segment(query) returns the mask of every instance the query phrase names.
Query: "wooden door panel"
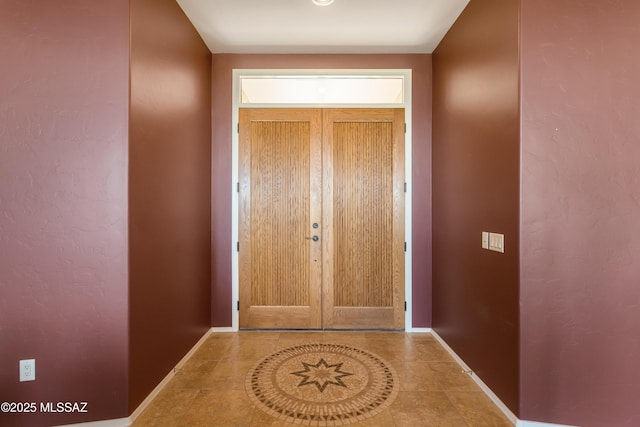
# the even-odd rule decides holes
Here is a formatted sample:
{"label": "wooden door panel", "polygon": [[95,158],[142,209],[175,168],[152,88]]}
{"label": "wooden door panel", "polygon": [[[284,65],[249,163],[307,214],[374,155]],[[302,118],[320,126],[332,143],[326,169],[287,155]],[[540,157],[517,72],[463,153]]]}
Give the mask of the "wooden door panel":
{"label": "wooden door panel", "polygon": [[320,328],[320,306],[321,254],[320,243],[305,239],[312,234],[311,221],[319,221],[321,213],[317,199],[320,192],[320,118],[320,110],[258,109],[242,110],[240,112],[240,219],[239,224],[240,250],[240,326],[244,328]]}
{"label": "wooden door panel", "polygon": [[309,219],[309,139],[310,127],[308,122],[295,122],[251,121],[251,136],[257,143],[252,143],[251,164],[251,222],[250,226],[252,267],[251,272],[251,304],[259,306],[309,306],[309,290],[299,285],[309,282],[309,245],[303,245]]}
{"label": "wooden door panel", "polygon": [[[240,328],[403,329],[404,322],[404,109],[240,109],[239,218],[240,262]],[[315,235],[319,237],[318,241],[308,240]]]}
{"label": "wooden door panel", "polygon": [[392,140],[392,122],[339,122],[334,124],[333,155],[333,168],[334,172],[333,187],[334,199],[333,208],[334,226],[333,231],[335,236],[349,236],[349,238],[335,238],[333,259],[334,265],[334,305],[353,307],[393,307],[393,266],[392,261],[393,239],[393,208],[392,204],[393,184],[393,145],[384,143]]}
{"label": "wooden door panel", "polygon": [[333,109],[323,111],[323,159],[324,163],[323,208],[324,259],[323,282],[323,326],[329,328],[366,328],[399,329],[404,328],[404,111],[400,109]]}

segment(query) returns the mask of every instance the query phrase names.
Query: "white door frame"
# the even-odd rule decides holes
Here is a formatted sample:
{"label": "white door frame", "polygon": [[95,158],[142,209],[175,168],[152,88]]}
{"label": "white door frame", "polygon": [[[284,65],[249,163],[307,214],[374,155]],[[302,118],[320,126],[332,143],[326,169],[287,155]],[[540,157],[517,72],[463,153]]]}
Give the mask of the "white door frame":
{"label": "white door frame", "polygon": [[[405,314],[405,330],[409,332],[414,331],[412,324],[412,181],[412,100],[411,96],[412,78],[411,69],[254,69],[233,69],[232,96],[232,201],[231,205],[232,213],[232,248],[232,297],[230,302],[232,309],[232,331],[239,331],[239,313],[237,309],[237,302],[239,298],[239,267],[237,245],[239,240],[238,231],[238,220],[239,214],[237,184],[239,180],[238,172],[239,168],[239,136],[237,130],[239,108],[405,108],[406,131],[405,136],[405,180],[407,184],[407,190],[405,200],[405,239],[407,246],[405,261],[405,298],[407,307]],[[387,104],[241,104],[240,93],[240,78],[246,76],[352,76],[373,77],[400,76],[404,77],[404,92],[403,103]]]}

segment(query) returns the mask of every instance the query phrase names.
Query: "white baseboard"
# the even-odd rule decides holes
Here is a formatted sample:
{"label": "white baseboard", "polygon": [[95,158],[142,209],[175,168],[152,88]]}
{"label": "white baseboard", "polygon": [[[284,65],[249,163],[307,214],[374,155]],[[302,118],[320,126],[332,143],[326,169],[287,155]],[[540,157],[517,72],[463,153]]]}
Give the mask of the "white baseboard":
{"label": "white baseboard", "polygon": [[133,421],[128,416],[127,418],[123,418],[97,421],[81,423],[70,424],[55,426],[56,427],[129,427]]}
{"label": "white baseboard", "polygon": [[482,390],[516,427],[518,424],[519,420],[503,402],[493,392],[470,368],[449,346],[435,331],[430,332],[436,339],[450,354],[454,359],[462,368],[466,372],[467,372],[474,381]]}
{"label": "white baseboard", "polygon": [[220,333],[235,332],[235,330],[231,327],[214,327],[210,330],[215,333]]}
{"label": "white baseboard", "polygon": [[410,328],[406,330],[406,332],[415,333],[428,333],[432,332],[432,328]]}
{"label": "white baseboard", "polygon": [[531,421],[527,421],[519,420],[517,424],[517,427],[576,427],[578,426],[573,426],[554,424],[538,422]]}

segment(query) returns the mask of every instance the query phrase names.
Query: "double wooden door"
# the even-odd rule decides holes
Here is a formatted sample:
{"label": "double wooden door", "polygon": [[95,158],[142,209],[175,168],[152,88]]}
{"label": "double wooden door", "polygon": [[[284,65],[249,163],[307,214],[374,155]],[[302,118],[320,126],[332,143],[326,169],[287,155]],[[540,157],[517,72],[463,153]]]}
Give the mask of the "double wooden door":
{"label": "double wooden door", "polygon": [[239,322],[241,328],[358,329],[403,329],[404,322],[404,109],[241,109],[239,115],[239,269],[240,275]]}

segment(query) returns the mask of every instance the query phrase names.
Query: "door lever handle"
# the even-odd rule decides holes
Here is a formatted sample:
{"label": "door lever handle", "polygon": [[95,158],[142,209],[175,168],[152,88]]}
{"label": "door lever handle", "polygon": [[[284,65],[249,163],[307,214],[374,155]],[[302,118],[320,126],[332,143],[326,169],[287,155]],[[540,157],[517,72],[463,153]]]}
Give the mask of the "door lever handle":
{"label": "door lever handle", "polygon": [[312,241],[316,242],[320,239],[319,238],[318,236],[313,236],[311,237],[305,237],[306,240],[314,240]]}

